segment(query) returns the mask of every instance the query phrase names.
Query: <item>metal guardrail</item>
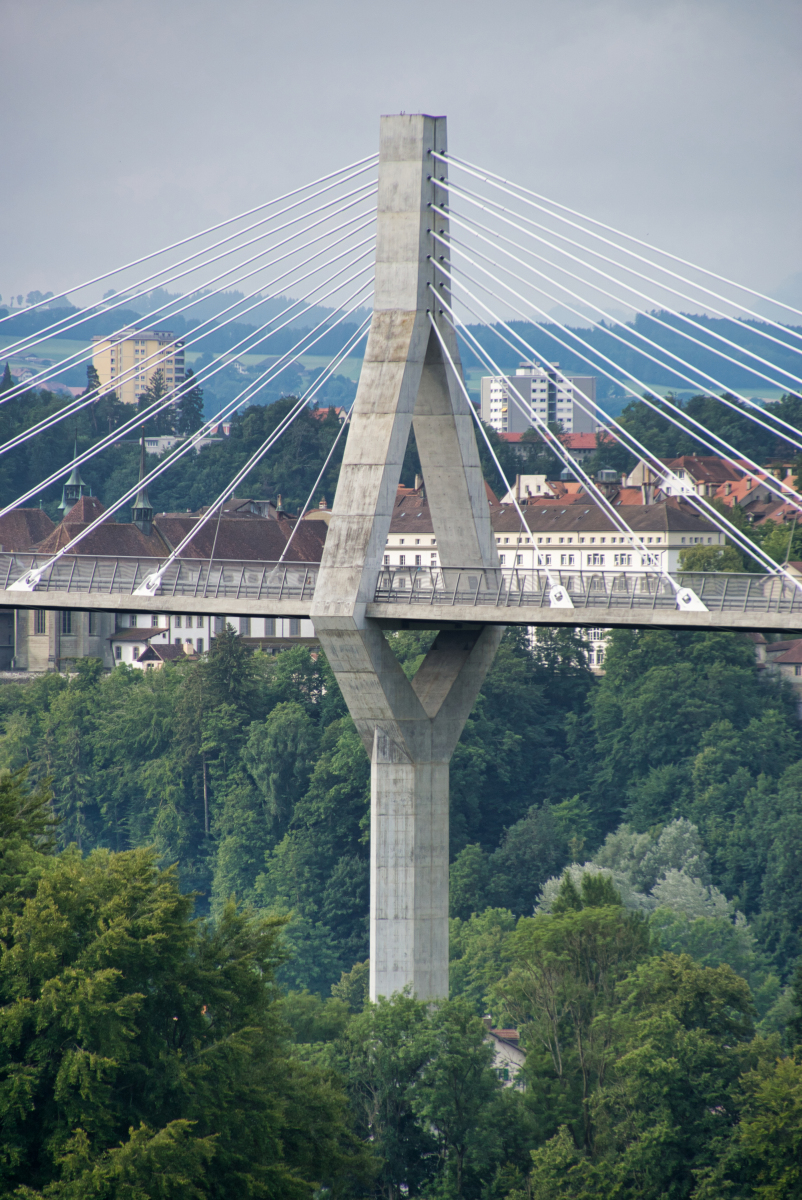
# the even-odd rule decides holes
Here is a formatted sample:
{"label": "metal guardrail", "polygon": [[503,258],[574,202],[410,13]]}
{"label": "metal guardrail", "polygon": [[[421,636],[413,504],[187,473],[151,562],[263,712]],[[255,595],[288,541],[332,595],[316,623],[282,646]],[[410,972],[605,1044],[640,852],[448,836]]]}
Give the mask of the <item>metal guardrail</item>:
{"label": "metal guardrail", "polygon": [[[533,568],[501,568],[383,567],[379,572],[374,601],[399,606],[524,608],[549,606],[550,582],[545,570]],[[164,574],[157,596],[191,599],[280,600],[312,602],[320,564],[188,559],[175,561]],[[711,612],[799,613],[802,618],[802,591],[779,575],[682,572],[673,577],[680,587],[691,587]],[[551,574],[566,588],[576,609],[676,609],[675,593],[663,575],[653,571],[587,571],[554,569]],[[67,555],[45,572],[31,598],[51,592],[94,595],[129,596],[160,564],[160,560]],[[0,551],[0,590],[47,560],[46,556]]]}
{"label": "metal guardrail", "polygon": [[[169,597],[295,600],[311,601],[317,580],[318,563],[283,563],[240,560],[210,560],[189,559],[175,561],[165,573],[156,595]],[[147,576],[159,568],[161,560],[66,555],[44,573],[32,596],[55,592],[100,595],[131,595]],[[4,590],[27,572],[46,562],[49,556],[14,553],[0,553],[0,588]]]}
{"label": "metal guardrail", "polygon": [[[549,607],[550,581],[545,571],[534,568],[496,568],[384,567],[380,572],[374,598],[375,602],[412,606],[425,605],[433,607]],[[678,586],[691,588],[711,612],[773,612],[802,614],[802,591],[781,576],[726,573],[696,573],[681,572],[673,576]],[[575,608],[622,609],[673,609],[677,608],[675,591],[662,574],[645,571],[611,571],[553,570],[552,574],[568,591]]]}

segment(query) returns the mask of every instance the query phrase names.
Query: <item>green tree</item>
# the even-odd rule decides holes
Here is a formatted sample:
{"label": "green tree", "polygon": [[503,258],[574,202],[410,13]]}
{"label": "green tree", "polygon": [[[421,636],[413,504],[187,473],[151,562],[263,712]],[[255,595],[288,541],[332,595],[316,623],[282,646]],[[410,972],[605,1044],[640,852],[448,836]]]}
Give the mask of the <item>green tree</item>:
{"label": "green tree", "polygon": [[500,1081],[492,1068],[493,1048],[486,1039],[484,1025],[464,1000],[440,1003],[431,1015],[427,1031],[428,1053],[411,1096],[412,1107],[421,1125],[431,1130],[439,1146],[444,1163],[444,1176],[439,1186],[447,1194],[462,1200],[467,1188],[472,1195],[478,1194],[477,1181],[469,1180],[472,1173],[481,1177],[482,1169],[498,1154],[497,1131],[488,1119],[489,1111],[500,1090]]}
{"label": "green tree", "polygon": [[[326,1076],[292,1058],[278,1008],[274,976],[281,954],[277,922],[247,918],[230,907],[214,928],[192,920],[192,900],[179,892],[175,871],[160,871],[147,851],[95,852],[85,860],[74,849],[53,860],[19,913],[4,910],[0,974],[4,1019],[0,1027],[0,1108],[4,1129],[0,1174],[5,1194],[20,1186],[54,1195],[143,1195],[158,1171],[164,1178],[162,1195],[182,1196],[192,1180],[197,1195],[222,1198],[231,1194],[309,1197],[321,1185],[337,1188],[350,1176],[369,1178],[366,1155],[350,1134],[341,1097]],[[304,1134],[314,1122],[315,1139]]]}
{"label": "green tree", "polygon": [[32,789],[27,786],[28,769],[24,767],[12,774],[0,777],[0,904],[6,910],[16,910],[34,886],[55,846],[56,822],[51,806],[51,793],[45,781]]}
{"label": "green tree", "polygon": [[204,411],[203,392],[200,386],[194,382],[194,371],[189,366],[186,370],[180,398],[177,407],[177,415],[175,425],[177,433],[185,435],[192,434],[202,426],[204,421]]}
{"label": "green tree", "polygon": [[477,1015],[483,1015],[488,1011],[489,995],[494,985],[507,974],[513,962],[512,937],[516,922],[512,912],[502,908],[487,908],[479,913],[475,913],[468,919],[455,918],[450,921],[450,993],[453,998],[461,997],[472,1005]]}
{"label": "green tree", "polygon": [[743,1076],[738,1090],[739,1120],[735,1135],[714,1167],[704,1172],[703,1182],[695,1194],[695,1200],[717,1200],[718,1196],[754,1197],[764,1200],[795,1200],[802,1190],[802,1065],[793,1058],[766,1058],[757,1067]]}
{"label": "green tree", "polygon": [[513,970],[493,988],[494,1004],[509,1016],[522,1033],[528,1049],[527,1072],[538,1081],[541,1130],[548,1137],[562,1123],[571,1123],[579,1144],[590,1147],[594,1138],[591,1101],[595,1089],[602,1086],[615,1055],[611,1017],[615,1004],[615,986],[649,951],[649,932],[643,918],[622,908],[615,890],[591,877],[583,876],[581,892],[567,875],[559,894],[558,912],[520,919],[511,941]]}
{"label": "green tree", "polygon": [[[141,394],[137,403],[137,411],[141,413],[158,405],[168,395],[168,389],[162,369],[157,369],[151,377],[147,387]],[[172,403],[150,417],[143,427],[146,433],[153,435],[169,435],[176,432],[176,410]]]}
{"label": "green tree", "polygon": [[437,1171],[436,1138],[426,1122],[421,1125],[413,1108],[413,1097],[421,1071],[430,1053],[427,1006],[407,995],[398,995],[366,1006],[365,1011],[351,1021],[343,1038],[342,1067],[360,1135],[375,1146],[381,1162],[377,1183],[381,1195],[388,1200],[398,1200],[403,1195],[414,1197],[426,1194]]}
{"label": "green tree", "polygon": [[680,570],[690,572],[743,572],[745,568],[742,554],[732,545],[717,546],[697,545],[681,549],[679,559]]}

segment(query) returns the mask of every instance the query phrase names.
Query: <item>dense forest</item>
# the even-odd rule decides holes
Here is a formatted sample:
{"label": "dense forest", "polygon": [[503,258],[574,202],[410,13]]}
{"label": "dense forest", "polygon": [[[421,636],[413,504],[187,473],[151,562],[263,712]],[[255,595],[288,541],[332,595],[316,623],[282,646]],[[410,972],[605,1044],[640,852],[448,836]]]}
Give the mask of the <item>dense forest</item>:
{"label": "dense forest", "polygon": [[[0,1121],[0,1195],[24,1197],[201,1197],[260,1196],[451,1197],[477,1200],[797,1197],[802,1180],[802,898],[802,753],[794,700],[777,679],[757,673],[753,642],[745,635],[647,630],[613,632],[602,678],[589,673],[582,639],[567,631],[507,632],[453,759],[451,784],[451,999],[430,1007],[407,995],[366,1002],[369,764],[324,657],[300,646],[273,657],[250,652],[230,628],[203,659],[146,673],[85,660],[70,678],[55,674],[0,687]],[[519,1029],[527,1060],[517,1087],[503,1087],[481,1017]],[[407,674],[413,674],[433,634],[387,635]]]}

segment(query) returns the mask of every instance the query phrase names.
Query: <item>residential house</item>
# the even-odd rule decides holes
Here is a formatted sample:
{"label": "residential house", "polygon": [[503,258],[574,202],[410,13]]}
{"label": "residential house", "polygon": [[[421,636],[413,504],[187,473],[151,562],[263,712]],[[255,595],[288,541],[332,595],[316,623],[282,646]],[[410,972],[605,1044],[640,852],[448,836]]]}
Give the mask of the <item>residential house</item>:
{"label": "residential house", "polygon": [[493,1046],[493,1068],[503,1087],[523,1089],[523,1081],[520,1076],[526,1057],[525,1051],[521,1048],[518,1030],[510,1028],[495,1028],[492,1024],[492,1017],[488,1015],[483,1018],[486,1032],[484,1040]]}

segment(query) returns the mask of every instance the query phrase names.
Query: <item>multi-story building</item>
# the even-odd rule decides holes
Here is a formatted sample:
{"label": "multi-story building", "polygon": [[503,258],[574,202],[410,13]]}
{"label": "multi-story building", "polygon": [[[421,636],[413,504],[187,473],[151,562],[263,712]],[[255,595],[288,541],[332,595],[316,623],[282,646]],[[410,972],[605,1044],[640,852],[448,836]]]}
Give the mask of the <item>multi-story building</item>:
{"label": "multi-story building", "polygon": [[635,535],[621,533],[601,506],[589,501],[565,506],[530,504],[523,510],[526,526],[522,531],[518,512],[510,505],[503,505],[490,513],[502,567],[510,567],[615,572],[628,569],[641,570],[645,567],[655,570],[674,572],[678,570],[681,550],[696,544],[724,545],[725,537],[713,524],[683,505],[666,501],[651,504],[616,506],[616,510]]}
{"label": "multi-story building", "polygon": [[596,402],[596,377],[589,375],[564,375],[558,370],[559,364],[551,364],[545,368],[533,363],[522,362],[513,376],[488,376],[481,379],[481,416],[483,421],[501,434],[523,432],[536,424],[518,398],[529,404],[536,415],[548,424],[560,424],[565,433],[595,433],[597,427]]}
{"label": "multi-story building", "polygon": [[[310,620],[174,614],[151,617],[140,614],[36,608],[0,610],[0,669],[32,674],[73,669],[76,659],[98,657],[108,670],[118,663],[144,668],[159,665],[189,651],[197,656],[210,649],[213,638],[230,623],[251,648],[273,652],[294,644],[317,644]],[[214,550],[217,560],[277,562],[297,522],[268,501],[233,498],[225,503],[220,519],[203,527],[181,557],[209,558]],[[200,512],[154,514],[144,488],[132,503],[132,522],[118,524],[110,516],[82,541],[77,553],[107,557],[162,561],[199,520]],[[56,527],[42,510],[17,510],[0,520],[0,549],[17,552],[31,550],[46,556],[65,547],[105,510],[97,498],[83,494]],[[319,563],[326,530],[325,522],[303,522],[293,537],[292,560]]]}
{"label": "multi-story building", "polygon": [[[680,551],[695,544],[724,545],[724,534],[685,505],[673,502],[616,506],[623,520],[633,531],[635,537],[620,532],[606,512],[591,500],[558,503],[551,497],[535,498],[523,508],[526,528],[522,529],[519,515],[512,503],[490,503],[490,515],[502,567],[615,572],[644,569],[678,571]],[[384,552],[385,567],[439,567],[437,541],[424,488],[415,489],[399,488]]]}
{"label": "multi-story building", "polygon": [[184,381],[184,342],[176,339],[172,333],[167,331],[128,329],[109,337],[97,336],[93,337],[93,363],[98,373],[104,393],[113,391],[123,403],[136,404],[142,394],[148,387],[157,371],[161,372],[168,391]]}

